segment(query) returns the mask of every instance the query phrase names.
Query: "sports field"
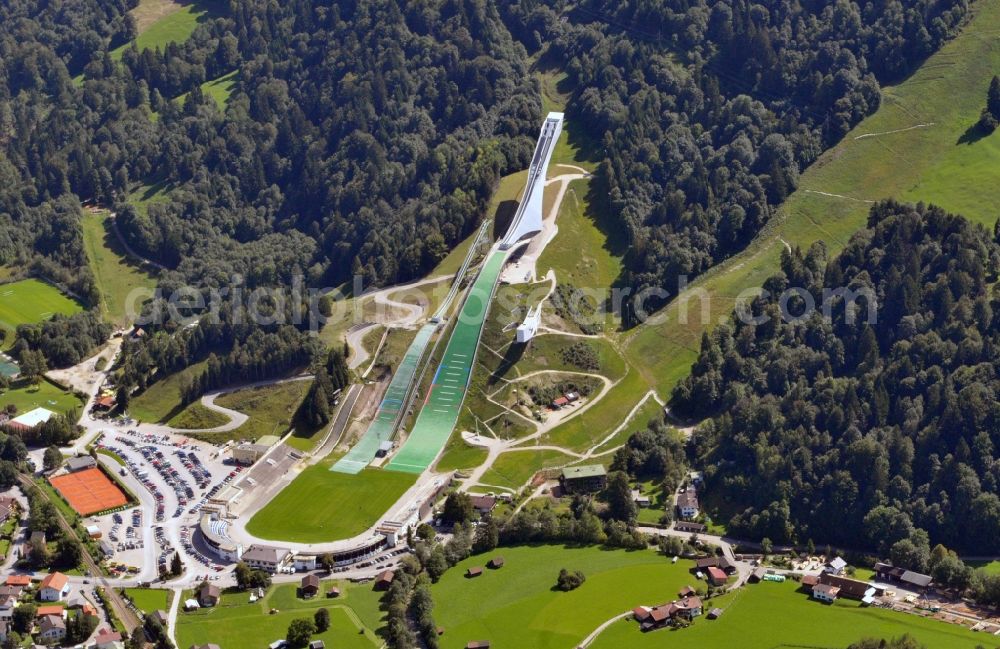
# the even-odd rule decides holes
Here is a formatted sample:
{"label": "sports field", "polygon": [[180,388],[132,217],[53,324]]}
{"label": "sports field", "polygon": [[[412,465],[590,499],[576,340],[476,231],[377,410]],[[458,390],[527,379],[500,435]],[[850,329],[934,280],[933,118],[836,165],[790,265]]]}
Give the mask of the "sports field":
{"label": "sports field", "polygon": [[[250,604],[247,592],[225,592],[218,607],[177,614],[176,637],[179,646],[184,648],[213,642],[223,649],[253,649],[266,647],[275,640],[284,639],[291,620],[306,618],[312,620],[316,609],[328,608],[331,625],[328,631],[314,635],[312,640],[322,640],[329,649],[375,649],[383,644],[374,631],[382,625],[383,615],[379,603],[382,593],[373,591],[371,584],[354,585],[344,581],[322,581],[319,592],[324,593],[335,584],[341,591],[341,596],[333,600],[320,596],[306,601],[296,596],[297,583],[272,587],[262,599]],[[183,597],[192,596],[188,590]]]}
{"label": "sports field", "polygon": [[74,300],[66,296],[53,286],[37,279],[29,279],[0,285],[0,327],[6,331],[6,337],[1,346],[5,349],[12,345],[16,327],[22,324],[31,324],[41,322],[56,314],[68,315],[81,311],[82,307]]}
{"label": "sports field", "polygon": [[633,619],[615,622],[591,645],[591,649],[645,648],[676,647],[680,649],[772,649],[780,647],[818,647],[843,648],[865,637],[884,639],[910,634],[926,647],[933,649],[972,649],[996,644],[983,636],[952,624],[879,608],[862,607],[855,601],[841,600],[832,605],[820,603],[799,590],[796,582],[772,583],[765,582],[712,601],[710,606],[723,608],[724,612],[719,620],[697,619],[691,627],[675,631],[663,630],[642,633]]}
{"label": "sports field", "polygon": [[330,461],[324,461],[307,468],[276,496],[247,523],[247,531],[257,537],[272,540],[305,543],[316,543],[351,538],[379,522],[386,512],[415,482],[415,477],[409,474],[372,469],[367,469],[356,475],[352,475],[330,471]]}
{"label": "sports field", "polygon": [[84,516],[97,512],[104,511],[127,504],[128,498],[110,478],[99,468],[91,468],[51,478],[49,480],[52,485],[77,513]]}
{"label": "sports field", "polygon": [[488,258],[467,297],[440,364],[436,371],[431,388],[407,440],[385,468],[394,471],[420,473],[430,466],[446,443],[458,419],[474,362],[479,339],[496,282],[507,255],[503,252],[496,251]]}

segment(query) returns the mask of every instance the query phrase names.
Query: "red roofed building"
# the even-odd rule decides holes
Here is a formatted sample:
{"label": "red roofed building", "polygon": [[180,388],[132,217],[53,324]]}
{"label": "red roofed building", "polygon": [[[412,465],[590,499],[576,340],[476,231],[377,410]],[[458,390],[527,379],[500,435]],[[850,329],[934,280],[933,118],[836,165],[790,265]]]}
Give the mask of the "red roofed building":
{"label": "red roofed building", "polygon": [[720,586],[725,584],[728,578],[726,574],[722,569],[715,566],[707,568],[708,582],[714,586]]}
{"label": "red roofed building", "polygon": [[31,581],[31,577],[28,575],[8,575],[5,582],[6,586],[13,586],[26,587],[30,585]]}
{"label": "red roofed building", "polygon": [[39,588],[39,598],[43,601],[58,601],[69,592],[69,585],[67,576],[59,572],[55,572],[47,575],[42,581]]}

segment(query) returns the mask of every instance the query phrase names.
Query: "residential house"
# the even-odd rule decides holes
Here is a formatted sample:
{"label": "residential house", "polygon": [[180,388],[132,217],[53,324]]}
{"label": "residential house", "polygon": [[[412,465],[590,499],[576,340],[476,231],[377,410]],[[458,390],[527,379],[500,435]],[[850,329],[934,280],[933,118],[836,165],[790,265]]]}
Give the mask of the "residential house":
{"label": "residential house", "polygon": [[42,618],[48,616],[55,616],[64,617],[65,607],[58,605],[37,606],[36,613],[36,618]]}
{"label": "residential house", "polygon": [[93,640],[92,649],[122,649],[124,645],[121,634],[105,628],[100,630]]}
{"label": "residential house", "polygon": [[599,465],[583,465],[564,468],[559,479],[564,493],[591,493],[603,490],[607,483],[607,473],[604,467]]}
{"label": "residential house", "polygon": [[676,521],[674,525],[674,530],[682,532],[686,532],[694,534],[700,534],[705,532],[707,528],[704,524],[691,521]]}
{"label": "residential house", "polygon": [[5,583],[8,586],[19,586],[23,588],[30,586],[31,582],[31,575],[7,575]]}
{"label": "residential house", "polygon": [[865,603],[870,603],[874,601],[874,597],[882,595],[885,590],[877,585],[858,580],[826,573],[822,573],[819,577],[817,586],[822,585],[833,586],[839,588],[839,596],[847,597],[853,599],[860,600]]}
{"label": "residential house", "polygon": [[204,583],[197,589],[197,600],[201,607],[213,607],[217,605],[221,597],[221,589],[217,586],[208,583]]}
{"label": "residential house", "polygon": [[6,641],[11,629],[11,624],[7,621],[0,621],[0,642],[6,642]]}
{"label": "residential house", "polygon": [[829,584],[818,583],[812,587],[812,598],[828,603],[832,603],[836,600],[840,593],[840,588]]}
{"label": "residential house", "polygon": [[301,581],[300,590],[301,596],[304,598],[311,598],[318,594],[320,586],[320,578],[312,573],[303,577]]}
{"label": "residential house", "polygon": [[632,498],[636,505],[643,508],[651,506],[651,500],[649,496],[642,494],[639,489],[633,489],[631,492]]}
{"label": "residential house", "polygon": [[18,602],[17,598],[10,596],[3,597],[0,597],[0,621],[10,621],[12,618],[14,609],[18,606]]}
{"label": "residential house", "polygon": [[690,520],[696,518],[699,514],[699,504],[696,491],[693,486],[680,490],[677,496],[676,504],[678,513],[680,518]]}
{"label": "residential house", "polygon": [[68,594],[70,590],[69,584],[67,576],[59,572],[47,574],[41,582],[39,589],[39,599],[43,601],[58,601]]}
{"label": "residential house", "polygon": [[487,495],[470,495],[471,504],[481,516],[489,514],[494,510],[497,504],[497,499],[495,496]]}
{"label": "residential house", "polygon": [[692,620],[703,614],[703,602],[698,596],[689,596],[672,602],[648,609],[641,607],[633,608],[633,615],[640,623],[640,627],[643,631],[647,631],[663,627],[678,619],[686,621]]}
{"label": "residential house", "polygon": [[251,568],[264,570],[273,573],[278,572],[279,568],[285,564],[291,556],[290,550],[272,546],[256,545],[252,545],[249,550],[245,551],[242,556],[242,560]]}
{"label": "residential house", "polygon": [[847,567],[847,563],[843,558],[838,556],[826,562],[824,566],[824,572],[836,575],[842,575]]}
{"label": "residential house", "polygon": [[39,626],[38,638],[47,643],[61,641],[66,635],[66,626],[65,622],[61,616],[49,615],[42,617]]}
{"label": "residential house", "polygon": [[679,591],[679,597],[684,598],[693,596],[697,595],[697,591],[691,586],[687,585]]}

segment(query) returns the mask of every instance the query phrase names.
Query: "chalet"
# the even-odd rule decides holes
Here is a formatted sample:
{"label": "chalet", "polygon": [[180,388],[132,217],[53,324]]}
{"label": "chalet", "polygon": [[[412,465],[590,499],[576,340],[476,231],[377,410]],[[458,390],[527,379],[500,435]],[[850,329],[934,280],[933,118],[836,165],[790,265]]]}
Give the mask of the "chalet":
{"label": "chalet", "polygon": [[216,606],[221,598],[221,589],[217,586],[208,583],[204,583],[197,589],[197,598],[198,602],[201,607],[212,607]]}
{"label": "chalet", "polygon": [[68,594],[70,590],[69,584],[67,576],[59,572],[47,574],[41,582],[39,589],[39,599],[43,601],[58,601]]}
{"label": "chalet", "polygon": [[301,581],[300,590],[301,596],[304,598],[312,598],[318,594],[320,586],[320,578],[312,573],[303,577]]}
{"label": "chalet", "polygon": [[473,507],[481,515],[486,515],[491,513],[495,508],[497,504],[497,499],[495,496],[487,495],[470,495],[470,500]]}
{"label": "chalet", "polygon": [[832,603],[836,600],[840,593],[840,588],[832,585],[821,583],[819,583],[812,587],[812,598],[828,603]]}
{"label": "chalet", "polygon": [[688,487],[680,492],[677,496],[676,506],[680,517],[688,520],[696,518],[699,513],[699,504],[696,490],[692,487]]}
{"label": "chalet", "polygon": [[490,559],[486,566],[494,570],[502,568],[505,563],[504,557],[498,556]]}
{"label": "chalet", "polygon": [[61,616],[48,615],[40,619],[38,638],[48,643],[57,642],[66,637],[66,626],[65,622]]}
{"label": "chalet", "polygon": [[564,468],[559,478],[564,493],[590,493],[603,490],[607,483],[607,473],[603,465],[584,465]]}
{"label": "chalet", "polygon": [[379,591],[385,591],[389,589],[394,577],[394,571],[388,570],[379,574],[376,578],[374,586],[374,590]]}
{"label": "chalet", "polygon": [[478,566],[474,566],[476,567],[471,567],[467,569],[465,576],[468,578],[473,578],[481,576],[483,573],[483,568]]}
{"label": "chalet", "polygon": [[687,585],[679,591],[679,597],[684,598],[693,596],[697,595],[697,591],[691,586]]}
{"label": "chalet", "polygon": [[707,579],[710,584],[714,586],[722,586],[727,582],[728,576],[722,569],[713,566],[707,569]]}
{"label": "chalet", "polygon": [[824,566],[824,572],[836,575],[842,575],[847,567],[847,562],[842,558],[838,556],[826,562]]}

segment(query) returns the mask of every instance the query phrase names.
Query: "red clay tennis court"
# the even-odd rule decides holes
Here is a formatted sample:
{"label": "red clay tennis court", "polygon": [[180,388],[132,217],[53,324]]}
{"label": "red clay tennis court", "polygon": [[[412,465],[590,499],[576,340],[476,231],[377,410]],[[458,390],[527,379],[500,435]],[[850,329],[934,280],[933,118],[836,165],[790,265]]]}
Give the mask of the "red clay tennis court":
{"label": "red clay tennis court", "polygon": [[81,516],[118,507],[127,504],[128,500],[125,494],[99,468],[91,468],[76,472],[50,478],[50,482],[54,487]]}

